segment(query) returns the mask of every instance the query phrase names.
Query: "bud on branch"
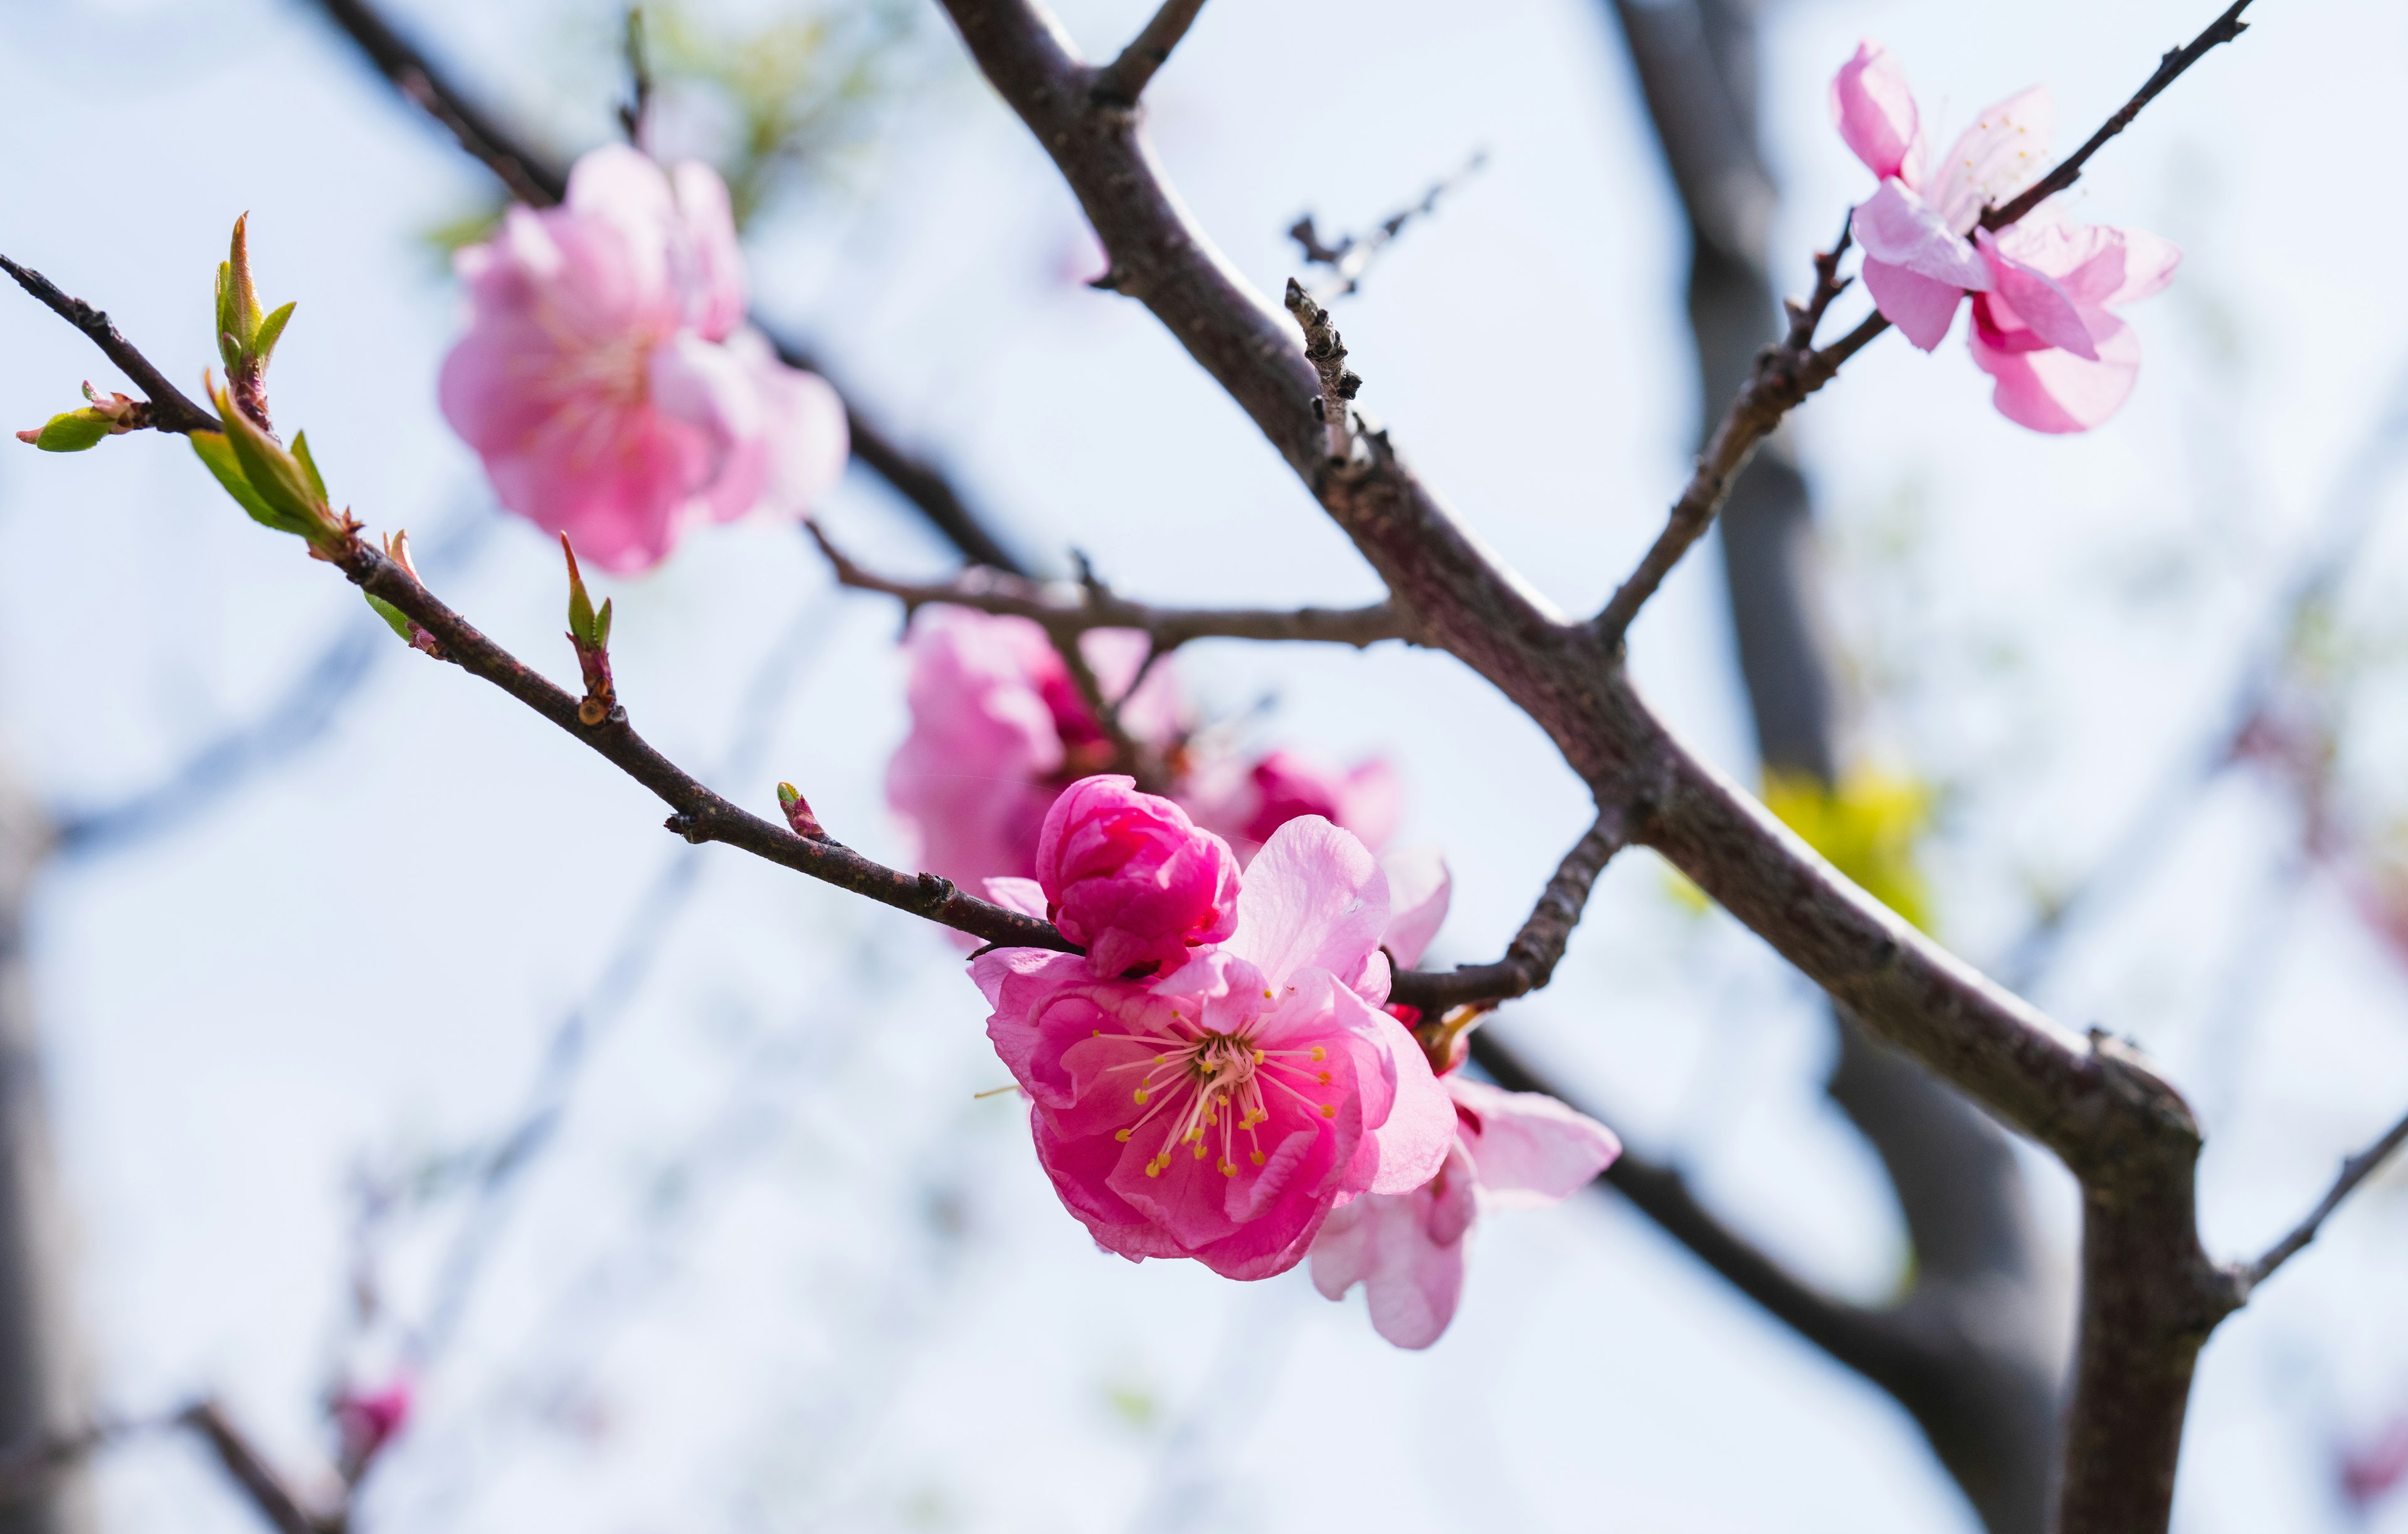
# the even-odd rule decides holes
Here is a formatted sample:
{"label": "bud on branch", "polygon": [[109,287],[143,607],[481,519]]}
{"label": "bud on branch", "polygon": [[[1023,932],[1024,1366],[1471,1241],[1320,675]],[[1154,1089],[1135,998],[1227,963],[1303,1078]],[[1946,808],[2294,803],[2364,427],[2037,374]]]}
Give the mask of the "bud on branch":
{"label": "bud on branch", "polygon": [[612,620],[611,601],[607,598],[597,612],[592,604],[568,538],[564,532],[560,540],[566,561],[569,582],[568,635],[579,660],[585,691],[577,714],[580,723],[590,728],[603,723],[617,705],[607,647]]}

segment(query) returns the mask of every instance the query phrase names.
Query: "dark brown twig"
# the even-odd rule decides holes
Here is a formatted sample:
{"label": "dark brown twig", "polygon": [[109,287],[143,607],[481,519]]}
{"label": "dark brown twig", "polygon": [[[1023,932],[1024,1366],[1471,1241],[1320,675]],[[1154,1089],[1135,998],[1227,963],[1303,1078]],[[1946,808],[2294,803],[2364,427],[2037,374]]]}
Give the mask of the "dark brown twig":
{"label": "dark brown twig", "polygon": [[1627,840],[1624,812],[1617,808],[1601,810],[1594,825],[1566,855],[1529,916],[1498,962],[1460,967],[1450,972],[1400,971],[1392,978],[1391,1000],[1429,1012],[1458,1006],[1510,999],[1546,986],[1580,919],[1598,873]]}
{"label": "dark brown twig", "polygon": [[1091,88],[1095,100],[1123,107],[1135,106],[1153,78],[1188,31],[1203,7],[1204,0],[1165,0],[1152,19],[1112,63],[1096,72]]}
{"label": "dark brown twig", "polygon": [[1322,386],[1312,407],[1316,419],[1323,423],[1327,458],[1334,463],[1344,463],[1352,453],[1352,404],[1363,380],[1344,366],[1348,351],[1328,310],[1314,300],[1292,276],[1286,282],[1284,303],[1303,335],[1305,358],[1313,366]]}
{"label": "dark brown twig", "polygon": [[308,1511],[278,1470],[243,1436],[215,1401],[204,1400],[185,1410],[178,1420],[205,1438],[228,1474],[236,1482],[259,1512],[281,1534],[324,1534],[342,1526],[341,1516],[322,1517]]}
{"label": "dark brown twig", "polygon": [[2004,205],[1985,209],[1980,221],[1982,227],[1995,230],[2017,222],[2048,197],[2073,185],[2089,159],[2134,121],[2143,108],[2214,47],[2237,39],[2249,24],[2239,19],[2252,0],[2237,0],[2188,44],[2168,51],[2141,89],[2077,150],[2029,188]]}
{"label": "dark brown twig", "polygon": [[1328,267],[1340,285],[1322,296],[1328,300],[1355,294],[1368,270],[1412,222],[1432,216],[1440,199],[1477,175],[1486,165],[1486,151],[1477,149],[1458,170],[1431,183],[1419,199],[1383,219],[1363,237],[1341,233],[1334,245],[1325,241],[1311,212],[1304,215],[1287,231],[1306,263]]}
{"label": "dark brown twig", "polygon": [[973,571],[942,582],[910,582],[883,577],[861,566],[833,543],[814,522],[806,524],[842,586],[896,596],[910,611],[927,605],[948,605],[1031,619],[1052,633],[1069,635],[1102,628],[1136,630],[1146,634],[1158,656],[1201,638],[1335,642],[1361,648],[1386,640],[1412,640],[1406,615],[1391,601],[1355,609],[1221,609],[1154,607],[1124,599],[1099,580],[1048,583],[996,571]]}
{"label": "dark brown twig", "polygon": [[2348,1197],[2408,1141],[2408,1117],[2404,1117],[2366,1150],[2345,1160],[2332,1187],[2302,1221],[2259,1258],[2236,1269],[2236,1278],[2243,1297],[2315,1239],[2324,1224]]}
{"label": "dark brown twig", "polygon": [[147,424],[155,429],[178,434],[220,430],[221,423],[215,415],[193,403],[121,335],[105,312],[64,293],[41,274],[0,254],[0,269],[5,269],[22,288],[89,337],[147,396]]}

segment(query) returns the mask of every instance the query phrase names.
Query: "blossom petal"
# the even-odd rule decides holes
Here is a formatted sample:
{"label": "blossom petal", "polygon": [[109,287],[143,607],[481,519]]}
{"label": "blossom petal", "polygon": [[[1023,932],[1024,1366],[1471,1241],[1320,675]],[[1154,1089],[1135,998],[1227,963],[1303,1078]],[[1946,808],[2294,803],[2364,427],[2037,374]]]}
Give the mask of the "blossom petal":
{"label": "blossom petal", "polygon": [[1458,1118],[1445,1091],[1439,1083],[1419,1043],[1399,1021],[1385,1013],[1368,1007],[1366,1023],[1383,1041],[1394,1069],[1393,1101],[1383,1121],[1369,1128],[1363,1143],[1374,1149],[1376,1162],[1365,1184],[1374,1194],[1402,1192],[1420,1185],[1435,1174],[1456,1138]]}
{"label": "blossom petal", "polygon": [[1283,987],[1298,969],[1316,967],[1349,982],[1362,973],[1387,923],[1389,901],[1385,876],[1362,841],[1320,816],[1304,816],[1287,823],[1273,833],[1246,872],[1237,904],[1238,928],[1225,948],[1258,966],[1270,987]]}
{"label": "blossom petal", "polygon": [[1885,48],[1868,39],[1860,41],[1856,54],[1842,66],[1830,84],[1830,107],[1835,124],[1847,146],[1879,179],[1899,178],[1911,187],[1920,183],[1923,151],[1917,108],[1901,69]]}
{"label": "blossom petal", "polygon": [[1925,181],[1924,191],[1951,229],[1961,235],[1973,229],[1985,207],[2010,200],[2042,174],[2054,131],[2054,102],[2047,86],[2036,86],[1986,108],[1956,142]]}
{"label": "blossom petal", "polygon": [[1620,1154],[1620,1141],[1610,1129],[1545,1094],[1511,1092],[1452,1075],[1444,1084],[1455,1104],[1464,1111],[1461,1134],[1478,1169],[1483,1197],[1502,1208],[1540,1207],[1558,1201],[1589,1183]]}
{"label": "blossom petal", "polygon": [[672,280],[685,298],[686,322],[709,340],[724,340],[742,323],[746,304],[744,270],[727,186],[713,168],[692,160],[678,163],[668,173],[681,229],[669,248]]}
{"label": "blossom petal", "polygon": [[2006,351],[1986,344],[1978,329],[1971,338],[1973,360],[1996,380],[1993,406],[2008,419],[2035,431],[2057,434],[2086,431],[2110,418],[2130,394],[2140,366],[2141,348],[2137,335],[2118,318],[2101,312],[2091,321],[2097,361],[2086,360],[2062,350]]}
{"label": "blossom petal", "polygon": [[1047,918],[1046,900],[1041,887],[1035,880],[1017,877],[992,877],[984,881],[985,895],[991,902],[1010,910],[1042,920]]}
{"label": "blossom petal", "polygon": [[2012,256],[1987,230],[1977,235],[1978,249],[1996,278],[1996,301],[2002,301],[2042,343],[2064,350],[2086,361],[2099,360],[2089,321],[2071,296],[2047,272]]}
{"label": "blossom petal", "polygon": [[1426,1348],[1441,1336],[1459,1305],[1465,1271],[1466,1236],[1477,1214],[1476,1176],[1469,1155],[1455,1146],[1440,1174],[1413,1193],[1365,1196],[1332,1212],[1312,1248],[1313,1282],[1322,1294],[1334,1300],[1358,1282],[1365,1285],[1368,1311],[1376,1331],[1392,1344],[1410,1349]]}
{"label": "blossom petal", "polygon": [[1451,902],[1451,875],[1440,851],[1433,846],[1391,852],[1382,862],[1389,885],[1391,910],[1380,944],[1398,965],[1408,968],[1418,964],[1429,942],[1443,923]]}
{"label": "blossom petal", "polygon": [[1879,311],[1892,322],[1912,344],[1929,353],[1947,336],[1966,290],[1954,282],[1942,281],[1868,256],[1861,265],[1861,277]]}
{"label": "blossom petal", "polygon": [[1868,258],[1905,268],[1928,278],[1976,292],[1989,288],[1991,273],[1972,246],[1948,226],[1937,208],[1895,179],[1885,180],[1873,194],[1853,210],[1851,227]]}
{"label": "blossom petal", "polygon": [[2172,280],[2184,254],[2172,242],[2146,231],[2132,229],[2119,230],[2125,248],[2122,283],[2100,302],[2105,305],[2121,305],[2143,299],[2164,289]]}

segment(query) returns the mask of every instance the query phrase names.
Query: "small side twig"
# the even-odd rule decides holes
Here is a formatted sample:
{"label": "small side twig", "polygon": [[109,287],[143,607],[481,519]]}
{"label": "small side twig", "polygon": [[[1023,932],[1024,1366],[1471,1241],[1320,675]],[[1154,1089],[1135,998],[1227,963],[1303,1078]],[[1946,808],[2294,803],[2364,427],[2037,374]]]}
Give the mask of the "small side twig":
{"label": "small side twig", "polygon": [[1188,31],[1203,7],[1204,0],[1165,0],[1153,18],[1111,63],[1096,71],[1091,90],[1094,99],[1121,106],[1136,106],[1147,85]]}
{"label": "small side twig", "polygon": [[0,269],[5,269],[23,289],[84,334],[147,395],[144,422],[150,428],[178,434],[222,429],[217,416],[192,402],[122,337],[106,313],[62,291],[40,273],[0,254]]}
{"label": "small side twig", "polygon": [[1455,1007],[1492,1003],[1526,995],[1547,985],[1581,917],[1598,873],[1627,840],[1626,813],[1615,806],[1602,810],[1590,829],[1566,855],[1502,959],[1493,963],[1460,967],[1450,972],[1400,971],[1392,978],[1391,1000],[1429,1013]]}
{"label": "small side twig", "polygon": [[214,1400],[203,1400],[185,1410],[177,1420],[205,1438],[229,1476],[240,1486],[255,1507],[280,1534],[326,1534],[342,1527],[341,1515],[322,1516],[308,1510],[282,1476],[241,1433]]}
{"label": "small side twig", "polygon": [[1316,302],[1292,276],[1287,281],[1284,297],[1286,307],[1305,336],[1305,355],[1318,372],[1322,388],[1314,403],[1315,413],[1326,428],[1327,456],[1334,462],[1345,462],[1352,454],[1351,426],[1352,404],[1363,380],[1343,366],[1348,353],[1327,309]]}
{"label": "small side twig", "polygon": [[646,148],[646,131],[654,88],[644,31],[643,7],[639,5],[628,5],[624,17],[624,53],[628,72],[629,98],[618,108],[622,128],[629,143],[639,149]]}
{"label": "small side twig", "polygon": [[1323,296],[1326,301],[1354,294],[1369,267],[1411,222],[1433,215],[1440,199],[1476,176],[1486,165],[1486,150],[1475,150],[1459,169],[1430,183],[1420,198],[1380,222],[1368,236],[1340,235],[1334,244],[1324,241],[1312,214],[1307,212],[1287,232],[1308,264],[1328,267],[1340,285]]}
{"label": "small side twig", "polygon": [[2325,1223],[2347,1198],[2408,1141],[2408,1117],[2404,1117],[2367,1149],[2345,1160],[2333,1185],[2303,1220],[2259,1258],[2236,1269],[2235,1277],[2243,1297],[2315,1240]]}

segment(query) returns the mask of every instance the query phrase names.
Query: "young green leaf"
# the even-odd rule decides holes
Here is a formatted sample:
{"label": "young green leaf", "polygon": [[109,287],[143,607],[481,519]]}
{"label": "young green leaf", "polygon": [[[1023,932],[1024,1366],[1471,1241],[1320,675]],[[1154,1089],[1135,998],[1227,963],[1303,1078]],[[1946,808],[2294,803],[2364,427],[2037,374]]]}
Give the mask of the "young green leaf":
{"label": "young green leaf", "polygon": [[33,438],[33,445],[45,452],[70,452],[89,450],[111,433],[114,423],[108,416],[92,409],[79,409],[52,416]]}
{"label": "young green leaf", "polygon": [[249,483],[232,446],[222,433],[200,431],[189,434],[195,453],[225,490],[252,519],[275,530],[294,533],[303,532],[267,504]]}
{"label": "young green leaf", "polygon": [[329,499],[322,478],[311,456],[304,432],[296,434],[292,451],[304,471],[317,501],[322,506],[328,503]]}
{"label": "young green leaf", "polygon": [[232,234],[225,298],[222,300],[222,333],[231,335],[245,351],[253,348],[261,324],[261,311],[247,253],[247,213],[237,219]]}
{"label": "young green leaf", "polygon": [[364,594],[367,603],[388,624],[405,643],[414,643],[412,622],[399,609],[371,594]]}
{"label": "young green leaf", "polygon": [[259,369],[264,373],[271,358],[273,351],[295,307],[295,302],[288,302],[266,316],[261,323],[250,349],[256,360]]}

